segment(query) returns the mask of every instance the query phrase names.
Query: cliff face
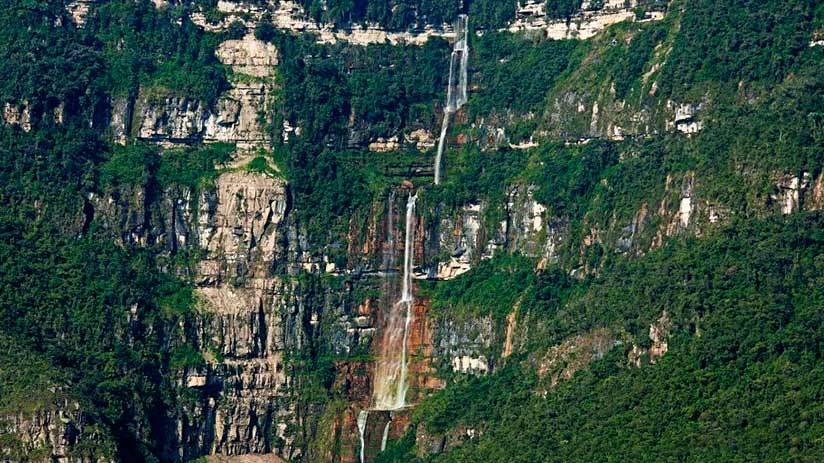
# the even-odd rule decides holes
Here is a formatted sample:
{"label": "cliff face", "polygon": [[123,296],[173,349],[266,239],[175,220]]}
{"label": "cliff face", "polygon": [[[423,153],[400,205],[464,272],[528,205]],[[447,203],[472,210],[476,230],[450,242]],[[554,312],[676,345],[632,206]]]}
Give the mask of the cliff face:
{"label": "cliff face", "polygon": [[589,39],[608,26],[624,21],[631,20],[649,21],[662,19],[664,15],[662,11],[649,11],[645,8],[640,10],[635,9],[641,6],[647,6],[650,2],[635,0],[582,1],[580,10],[566,18],[555,19],[547,15],[547,3],[536,0],[527,0],[518,3],[517,17],[506,29],[512,32],[518,32],[529,31],[533,33],[539,33],[552,40],[575,39]]}
{"label": "cliff face", "polygon": [[[232,170],[217,177],[213,185],[199,191],[173,190],[157,200],[157,207],[146,207],[143,192],[121,195],[119,202],[98,197],[95,209],[126,242],[138,245],[161,243],[170,250],[200,250],[193,275],[201,313],[184,328],[186,339],[199,346],[207,366],[180,370],[180,383],[195,400],[181,413],[178,438],[184,459],[205,454],[237,455],[274,452],[285,457],[298,457],[304,450],[298,424],[318,422],[318,435],[335,442],[344,461],[356,461],[357,410],[370,406],[372,362],[344,361],[335,364],[335,390],[345,391],[345,400],[356,405],[312,415],[298,409],[301,388],[287,357],[312,348],[345,355],[379,351],[385,307],[397,300],[403,250],[403,190],[388,201],[375,202],[350,234],[348,268],[335,268],[308,243],[290,220],[291,208],[285,182],[268,175]],[[416,278],[452,279],[498,252],[520,252],[537,260],[540,267],[559,262],[577,276],[599,271],[587,257],[595,246],[607,253],[641,255],[659,247],[669,237],[700,235],[730,219],[730,209],[702,195],[702,181],[688,174],[663,178],[657,199],[639,204],[629,220],[585,221],[577,232],[569,226],[569,218],[554,216],[535,199],[531,185],[512,185],[503,204],[481,203],[443,214],[434,230],[418,219],[413,242]],[[540,330],[520,322],[516,306],[504,322],[485,317],[430,317],[429,300],[417,296],[410,332],[410,401],[445,384],[443,379],[458,374],[486,375],[505,363],[513,353],[522,353],[530,336],[540,336]],[[620,343],[634,342],[624,334],[601,329],[570,338],[546,351],[529,354],[547,390]],[[753,200],[752,210],[778,214],[821,209],[821,177],[806,173],[774,176],[774,192]],[[650,327],[651,348],[633,347],[627,362],[639,366],[665,354],[669,327],[665,314]],[[368,441],[374,454],[387,419],[373,415]],[[300,272],[348,281],[342,287],[321,281],[309,285],[292,276]],[[403,421],[397,415],[390,426],[390,436],[398,437],[404,433]],[[505,212],[499,221],[484,220],[484,212],[494,206]],[[439,436],[437,448],[466,436]],[[306,459],[324,461],[323,453],[310,447]],[[376,292],[362,299],[355,294]]]}
{"label": "cliff face", "polygon": [[[380,198],[352,217],[345,245],[346,267],[338,268],[324,243],[311,243],[292,213],[295,208],[312,209],[312,204],[293,204],[287,182],[277,175],[249,170],[250,152],[268,146],[278,50],[248,34],[241,39],[222,42],[215,53],[233,72],[228,89],[212,104],[176,95],[165,89],[143,87],[135,98],[111,101],[110,129],[113,139],[154,142],[164,146],[218,142],[237,144],[233,160],[211,183],[195,188],[174,186],[157,194],[145,188],[119,189],[106,196],[88,196],[86,222],[96,220],[124,246],[157,247],[163,254],[188,260],[179,272],[195,287],[198,313],[169,330],[168,349],[194,344],[204,363],[175,370],[181,408],[175,412],[174,458],[184,461],[206,455],[271,454],[310,461],[358,461],[358,413],[371,405],[375,355],[386,348],[386,308],[397,302],[404,249],[404,203],[412,185],[390,186],[389,198]],[[650,346],[642,347],[626,334],[604,326],[576,335],[540,352],[525,352],[529,339],[541,336],[540,328],[527,324],[516,303],[504,321],[490,315],[432,317],[431,301],[419,292],[419,280],[453,280],[496,254],[517,252],[534,259],[539,270],[555,265],[577,278],[598,273],[602,255],[641,256],[662,246],[670,238],[698,236],[730,221],[736,213],[764,215],[820,210],[824,207],[824,173],[771,171],[767,190],[746,197],[743,204],[720,198],[704,179],[687,170],[658,177],[654,190],[639,200],[622,198],[619,206],[601,210],[598,196],[592,199],[582,217],[554,213],[536,199],[538,186],[521,179],[511,183],[498,200],[482,198],[451,211],[425,202],[425,188],[412,232],[414,301],[409,330],[409,401],[413,403],[458,375],[485,375],[494,371],[516,354],[528,354],[525,361],[537,371],[543,394],[620,343],[633,343],[627,362],[638,367],[666,355],[671,324],[666,311],[649,328]],[[657,71],[669,52],[666,45],[654,50],[652,67],[643,75],[642,94],[619,98],[612,83],[597,81],[594,68],[581,67],[549,96],[543,136],[583,144],[593,137],[614,140],[665,133],[686,138],[704,130],[705,100],[678,102],[657,98]],[[76,453],[79,441],[100,444],[75,404],[66,402],[54,410],[13,417],[8,432],[22,437],[22,451],[69,463],[106,460],[96,454]],[[430,28],[420,33],[392,33],[373,27],[342,32],[302,20],[300,8],[289,2],[264,6],[220,1],[217,9],[226,15],[218,24],[194,17],[206,29],[225,30],[234,19],[254,25],[271,9],[278,28],[317,32],[321,41],[416,43],[447,32]],[[511,30],[532,30],[553,39],[588,38],[611,23],[635,18],[637,2],[609,1],[597,11],[586,8],[569,21],[547,21],[543,2],[526,2]],[[365,430],[365,455],[377,456],[384,433],[394,440],[403,435],[410,421],[409,411],[372,412]],[[473,437],[476,430],[459,428],[439,437],[419,430],[418,449],[435,453]],[[27,105],[5,103],[4,123],[29,127]],[[301,363],[310,357],[328,359],[329,377],[307,379]],[[396,139],[364,147],[388,155],[400,147]],[[72,2],[68,7],[80,25],[91,2]],[[435,141],[422,129],[406,139],[430,149]],[[312,403],[306,396],[330,389],[336,394],[327,404]],[[489,147],[507,142],[504,127],[490,128],[501,135]],[[602,40],[632,40],[626,31]],[[640,20],[661,19],[654,11]],[[595,81],[594,87],[582,88],[579,83]]]}
{"label": "cliff face", "polygon": [[[224,173],[202,191],[172,190],[148,207],[141,191],[121,196],[119,202],[98,197],[95,209],[129,244],[160,243],[177,253],[199,250],[192,277],[199,302],[199,315],[183,328],[184,339],[199,347],[207,365],[180,370],[179,383],[189,401],[178,417],[178,454],[184,459],[209,454],[235,455],[270,453],[316,461],[329,461],[317,447],[325,434],[343,461],[357,461],[357,410],[370,405],[372,362],[344,361],[335,364],[336,387],[353,406],[323,411],[302,408],[300,397],[305,391],[289,357],[308,350],[323,350],[343,356],[376,351],[385,306],[380,297],[360,299],[356,292],[382,291],[390,300],[398,291],[384,290],[385,283],[397,285],[402,252],[401,199],[393,206],[394,238],[387,237],[388,208],[383,202],[372,205],[365,233],[353,234],[349,252],[350,268],[338,269],[316,254],[290,221],[291,206],[284,181],[261,174],[239,171]],[[436,230],[428,232],[422,225],[415,230],[415,277],[454,278],[496,252],[518,251],[536,258],[541,266],[560,261],[577,276],[599,271],[587,257],[595,247],[610,253],[643,254],[661,245],[669,237],[697,235],[730,219],[729,210],[702,195],[700,179],[687,175],[662,178],[659,199],[638,205],[631,219],[586,222],[577,233],[566,217],[554,217],[532,196],[530,185],[513,185],[504,205],[483,203],[444,214]],[[410,329],[410,401],[446,384],[442,378],[463,374],[488,375],[515,353],[523,353],[530,336],[540,336],[540,330],[520,322],[516,307],[504,323],[488,317],[429,317],[428,299],[417,297]],[[548,351],[530,354],[547,391],[620,342],[633,342],[625,336],[607,329],[570,338]],[[774,192],[759,200],[759,210],[783,213],[821,208],[821,176],[803,175],[776,175]],[[638,366],[666,353],[667,326],[665,320],[650,327],[651,348],[633,348],[627,362]],[[367,436],[368,455],[376,455],[388,417],[371,416]],[[429,436],[421,429],[421,449],[427,439],[434,439],[431,448],[437,451],[468,438],[469,429],[445,436]],[[392,439],[402,436],[406,427],[401,416],[394,416],[388,430]],[[484,211],[496,205],[506,211],[501,221],[484,221]],[[342,287],[323,282],[320,274],[343,279],[346,271],[353,277]],[[309,285],[292,276],[305,271],[320,278]],[[304,425],[318,426],[315,437],[300,430]],[[396,272],[385,277],[375,271],[386,268]],[[393,253],[395,257],[384,266],[384,257]]]}
{"label": "cliff face", "polygon": [[230,88],[213,104],[178,96],[162,88],[142,88],[134,100],[124,98],[114,101],[111,120],[111,131],[115,139],[123,142],[130,136],[143,140],[168,144],[202,142],[216,142],[235,143],[241,148],[251,148],[259,146],[269,140],[266,133],[267,115],[271,116],[271,94],[275,68],[278,63],[278,53],[273,45],[255,39],[251,33],[241,39],[223,41],[215,52],[219,60],[234,70],[230,80]]}
{"label": "cliff face", "polygon": [[4,415],[4,420],[0,424],[0,438],[3,438],[3,444],[0,448],[0,461],[54,461],[62,463],[100,463],[112,461],[107,455],[112,455],[111,443],[107,442],[100,431],[89,425],[87,419],[79,408],[79,404],[67,399],[56,401],[50,406],[31,413],[19,412],[10,416]]}
{"label": "cliff face", "polygon": [[181,419],[180,440],[192,455],[219,453],[228,455],[271,452],[275,446],[275,439],[282,439],[288,447],[289,441],[278,426],[290,411],[288,406],[278,407],[275,400],[287,394],[287,380],[283,358],[287,337],[294,337],[283,326],[289,323],[286,283],[271,275],[271,264],[285,251],[279,248],[287,206],[283,181],[236,171],[218,176],[214,190],[204,192],[199,201],[199,209],[187,222],[191,227],[191,236],[176,232],[177,243],[205,250],[205,257],[198,262],[195,282],[201,317],[193,323],[190,334],[207,359],[207,368],[183,372],[182,382],[199,396],[198,404]]}

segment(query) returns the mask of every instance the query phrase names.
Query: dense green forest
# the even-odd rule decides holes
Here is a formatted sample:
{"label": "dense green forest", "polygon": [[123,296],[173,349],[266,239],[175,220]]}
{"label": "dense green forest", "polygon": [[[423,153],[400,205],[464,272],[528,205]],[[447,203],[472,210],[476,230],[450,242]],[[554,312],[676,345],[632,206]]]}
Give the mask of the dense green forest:
{"label": "dense green forest", "polygon": [[[284,119],[302,127],[302,135],[279,149],[286,154],[285,165],[296,201],[314,205],[312,210],[298,211],[312,235],[327,240],[343,224],[337,218],[348,216],[371,202],[373,193],[381,192],[389,183],[384,177],[387,162],[404,162],[404,155],[392,160],[364,149],[364,143],[398,135],[412,127],[427,127],[435,118],[434,109],[443,97],[446,81],[443,71],[449,51],[446,41],[429,41],[423,47],[411,46],[371,45],[367,47],[325,46],[316,44],[309,38],[273,31],[271,36],[262,35],[258,30],[258,36],[273,42],[283,54],[279,70],[280,85],[290,90],[279,93],[282,111],[271,126],[277,130]],[[349,113],[359,115],[354,127],[349,124]]]}
{"label": "dense green forest", "polygon": [[[279,49],[269,136],[273,141],[241,168],[288,181],[289,224],[303,250],[321,253],[346,270],[349,232],[402,180],[413,180],[427,241],[442,219],[470,204],[484,203],[483,228],[490,231],[504,220],[511,186],[526,187],[550,216],[568,223],[569,238],[558,246],[556,261],[536,271],[537,259],[516,252],[473,261],[473,270],[450,282],[416,282],[417,296],[431,302],[432,320],[490,318],[499,329],[514,306],[531,331],[522,349],[485,376],[443,374],[451,382],[416,406],[406,435],[392,441],[376,461],[822,461],[824,455],[823,341],[824,337],[824,218],[820,211],[773,217],[776,173],[819,177],[824,167],[824,54],[809,43],[824,31],[824,4],[814,0],[675,0],[661,22],[621,22],[591,40],[554,40],[494,31],[516,18],[516,2],[431,0],[300,0],[310,18],[344,27],[370,22],[398,31],[448,23],[464,12],[480,35],[470,35],[470,100],[448,131],[444,184],[434,186],[429,173],[435,148],[419,149],[405,138],[419,128],[436,134],[442,118],[451,43],[434,38],[422,46],[319,44],[312,35],[278,31],[266,17],[254,33]],[[214,55],[217,44],[245,33],[239,22],[225,31],[206,32],[189,18],[194,11],[215,11],[216,1],[180,1],[159,9],[150,0],[96,2],[84,28],[76,27],[61,2],[7,1],[0,13],[0,104],[27,109],[32,126],[0,125],[0,416],[77,404],[95,441],[74,448],[75,456],[122,461],[179,461],[177,419],[188,397],[179,386],[181,370],[206,365],[203,349],[188,338],[197,302],[190,276],[200,254],[170,241],[133,239],[93,213],[93,200],[143,198],[134,215],[152,216],[168,191],[200,192],[225,171],[237,147],[228,143],[166,147],[134,141],[116,145],[106,136],[112,100],[152,88],[214,105],[229,86],[230,71]],[[310,417],[347,396],[335,377],[341,361],[372,360],[364,350],[342,353],[318,344],[343,314],[327,313],[331,292],[350,295],[358,307],[378,290],[358,288],[357,276],[307,275],[280,262],[265,270],[289,281],[292,303],[318,309],[322,324],[304,314],[308,348],[288,354],[302,429],[301,440],[317,431]],[[699,195],[724,205],[728,223],[677,236],[657,247],[649,235],[637,238],[649,253],[625,254],[605,240],[581,247],[591,230],[630,222],[642,204],[651,206],[667,195],[665,178],[693,177]],[[668,102],[702,101],[704,129],[692,136],[652,131],[646,136],[582,141],[553,104],[569,96],[621,102],[622,109],[655,112]],[[603,328],[615,336],[613,347],[569,379],[551,387],[536,365],[548,348]],[[628,359],[633,346],[650,349],[649,327],[666,312],[672,323],[667,354],[651,364],[647,354],[636,368]],[[471,427],[475,436],[432,456],[416,446],[416,436],[454,436]],[[23,455],[20,441],[0,422],[0,458],[24,461],[50,455]],[[560,20],[576,15],[583,2],[547,0],[547,15]],[[541,143],[523,150],[492,140],[489,127],[502,128],[514,142],[537,138]],[[401,146],[391,154],[368,151],[368,143],[396,136]],[[280,135],[285,121],[303,129],[286,143]],[[666,219],[651,217],[650,231]]]}
{"label": "dense green forest", "polygon": [[[541,385],[533,358],[511,358],[497,373],[481,378],[467,378],[430,397],[415,412],[417,427],[435,435],[461,425],[478,430],[478,437],[431,461],[604,461],[608,460],[657,461],[711,460],[716,461],[817,461],[824,453],[822,396],[822,303],[824,296],[821,259],[824,243],[821,213],[784,220],[737,222],[708,238],[683,240],[635,261],[621,261],[596,278],[572,283],[554,279],[516,278],[518,287],[506,282],[514,263],[511,259],[498,260],[476,270],[449,289],[433,293],[438,304],[483,307],[483,298],[497,293],[512,301],[511,290],[522,294],[520,309],[542,334],[543,349],[556,344],[571,333],[582,333],[601,327],[629,331],[644,346],[647,328],[665,309],[673,323],[668,354],[653,365],[635,368],[626,363],[630,345],[617,343],[604,357],[542,396],[535,392]],[[403,438],[377,461],[416,461],[411,439]],[[474,294],[471,298],[460,297],[470,284]],[[542,346],[534,345],[531,351],[540,353]]]}
{"label": "dense green forest", "polygon": [[[99,442],[75,449],[79,457],[150,461],[167,460],[177,394],[169,372],[196,359],[180,357],[185,347],[169,349],[170,328],[187,316],[193,303],[191,286],[159,269],[163,266],[156,249],[131,249],[116,245],[109,234],[83,214],[89,206],[85,198],[119,186],[147,186],[193,181],[204,163],[159,160],[157,147],[139,146],[113,150],[98,127],[103,121],[106,96],[136,90],[138,85],[161,85],[178,92],[207,99],[216,97],[221,88],[223,71],[202,32],[185,22],[180,28],[172,22],[174,12],[159,13],[149,2],[107,2],[84,32],[72,26],[61,4],[19,1],[5,6],[0,14],[3,85],[0,100],[15,102],[25,101],[31,111],[33,129],[27,133],[17,126],[0,127],[0,333],[0,409],[4,413],[61,406],[62,401],[77,402],[89,420],[88,432],[97,434]],[[13,459],[35,458],[17,453],[15,440],[0,430],[0,440]],[[59,104],[65,109],[59,125],[50,114]],[[212,160],[205,166],[214,173]]]}
{"label": "dense green forest", "polygon": [[[684,15],[661,22],[616,27],[616,32],[594,42],[531,40],[498,32],[472,38],[471,80],[475,84],[467,110],[469,117],[508,120],[515,115],[532,114],[536,117],[516,118],[506,127],[513,138],[525,138],[545,126],[553,98],[559,98],[557,85],[575,85],[576,68],[589,69],[588,79],[595,78],[613,86],[616,97],[632,100],[641,92],[643,76],[656,47],[673,46],[673,50],[659,71],[659,92],[654,98],[688,99],[704,92],[720,103],[712,106],[712,127],[693,141],[664,137],[641,143],[609,147],[608,159],[579,162],[581,153],[601,150],[597,147],[571,148],[549,142],[525,154],[504,149],[483,151],[473,144],[464,145],[446,159],[447,180],[443,187],[427,193],[434,203],[445,201],[454,208],[483,197],[495,199],[514,181],[525,180],[538,185],[541,203],[552,205],[559,201],[546,190],[565,190],[563,200],[579,210],[552,207],[558,214],[578,217],[590,198],[580,194],[594,191],[596,182],[619,157],[630,159],[612,168],[614,180],[601,210],[610,210],[629,195],[642,196],[662,173],[692,169],[709,174],[722,174],[727,180],[713,184],[722,200],[744,192],[728,188],[736,183],[742,163],[766,169],[781,168],[816,170],[821,162],[821,134],[816,106],[822,97],[819,52],[807,44],[811,33],[822,21],[822,8],[809,1],[796,1],[774,8],[762,1],[741,8],[697,1]],[[361,49],[342,46],[319,46],[306,39],[259,28],[258,37],[274,42],[284,53],[279,76],[284,87],[298,91],[283,92],[283,118],[306,130],[285,152],[295,194],[324,212],[304,218],[310,229],[322,234],[334,229],[333,217],[349,215],[369,202],[372,193],[385,189],[386,160],[358,148],[357,144],[404,133],[414,128],[436,126],[446,81],[447,43],[430,40],[423,48],[376,45]],[[739,80],[744,78],[761,97],[744,105],[736,95]],[[782,59],[756,67],[759,73],[740,74],[747,65],[771,55]],[[705,31],[715,38],[732,42],[709,47],[698,31]],[[349,126],[346,114],[357,114],[356,127]],[[763,134],[780,132],[781,144]],[[765,23],[784,29],[787,33],[775,34]],[[687,31],[672,38],[669,31],[676,28]],[[748,16],[728,12],[748,10]],[[725,57],[711,55],[725,49]],[[709,56],[702,65],[694,61]],[[641,95],[642,104],[651,97]],[[681,50],[708,50],[695,53]]]}

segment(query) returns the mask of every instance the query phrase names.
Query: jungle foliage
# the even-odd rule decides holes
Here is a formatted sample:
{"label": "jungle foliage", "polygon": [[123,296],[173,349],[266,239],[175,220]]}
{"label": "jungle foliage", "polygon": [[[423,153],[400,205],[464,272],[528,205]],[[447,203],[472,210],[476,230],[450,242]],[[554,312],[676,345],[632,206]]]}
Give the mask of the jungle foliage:
{"label": "jungle foliage", "polygon": [[[536,355],[575,335],[606,327],[628,340],[543,395],[547,382],[536,374],[535,356],[515,356],[490,376],[460,380],[421,403],[412,424],[419,430],[442,435],[463,426],[479,430],[478,435],[429,461],[598,461],[605,455],[632,461],[819,461],[824,457],[822,393],[823,220],[820,213],[801,213],[785,218],[766,218],[770,206],[753,202],[770,196],[774,171],[820,174],[824,163],[824,82],[821,49],[809,43],[824,27],[824,6],[813,0],[680,0],[664,22],[614,26],[628,41],[551,41],[491,32],[471,38],[473,87],[467,115],[504,126],[518,140],[553,126],[553,110],[548,99],[579,67],[594,66],[611,96],[633,105],[639,99],[708,101],[705,130],[691,137],[668,133],[621,141],[561,139],[524,150],[496,142],[486,128],[456,120],[453,129],[468,137],[447,148],[445,184],[426,188],[424,199],[451,211],[482,200],[503,205],[509,187],[534,185],[533,198],[570,224],[572,239],[558,250],[561,264],[536,273],[534,260],[515,254],[483,261],[462,278],[426,289],[438,316],[492,316],[498,323],[517,304],[523,321],[540,334],[527,348]],[[148,143],[113,146],[104,134],[110,100],[155,87],[212,104],[226,87],[226,71],[213,54],[220,40],[242,34],[239,23],[223,35],[204,32],[188,19],[188,9],[217,2],[173,2],[159,10],[148,0],[99,2],[84,29],[75,27],[61,2],[11,0],[0,11],[0,103],[29,111],[31,127],[2,124],[0,139],[0,412],[33,410],[67,400],[78,403],[102,441],[106,459],[164,461],[176,458],[172,415],[181,406],[174,382],[182,369],[204,365],[202,354],[173,329],[184,324],[193,306],[193,288],[164,256],[177,250],[158,243],[130,247],[95,219],[94,200],[104,194],[146,193],[147,202],[169,189],[206,187],[229,159],[231,145],[194,146],[164,151]],[[433,161],[404,140],[412,130],[439,127],[451,45],[437,38],[420,47],[318,45],[310,38],[285,34],[264,23],[255,34],[279,47],[277,114],[269,132],[279,141],[286,120],[302,132],[271,148],[289,181],[296,221],[314,244],[340,250],[348,222],[393,184]],[[701,237],[679,240],[641,257],[622,256],[597,243],[582,257],[577,246],[587,231],[584,224],[628,220],[640,205],[661,197],[666,176],[687,174],[702,179],[703,195],[730,205],[731,224]],[[398,30],[451,21],[460,13],[457,1],[329,1],[326,10],[315,0],[302,2],[314,18],[344,27],[370,20]],[[333,395],[335,353],[314,344],[292,358],[302,417],[311,414]],[[649,326],[666,311],[674,322],[668,354],[653,365],[628,366],[629,343],[649,347]],[[500,27],[515,15],[514,2],[475,0],[464,4],[478,29]],[[380,456],[379,461],[415,461],[414,429]],[[404,145],[397,153],[369,153],[367,143],[395,137]],[[548,1],[552,17],[569,18],[581,1]],[[640,91],[653,64],[660,64],[657,94]],[[599,270],[583,280],[570,275],[569,262],[584,263]],[[259,156],[246,168],[271,175],[267,157]],[[306,293],[321,293],[319,279],[303,277]],[[492,211],[484,221],[499,225],[502,211]],[[584,91],[600,91],[600,81],[580,84]],[[1,445],[15,444],[0,431]],[[665,61],[655,54],[671,47]]]}
{"label": "jungle foliage", "polygon": [[[399,440],[379,461],[601,461],[606,457],[632,461],[693,460],[734,461],[738,459],[816,461],[824,454],[824,410],[821,404],[821,385],[824,380],[821,305],[824,300],[822,214],[816,213],[763,221],[737,221],[707,238],[680,241],[634,261],[621,261],[587,281],[573,282],[560,301],[546,302],[528,289],[518,297],[518,309],[533,330],[542,331],[541,343],[530,346],[535,355],[511,358],[495,373],[485,377],[466,377],[421,403],[415,413],[417,429],[435,437],[457,427],[475,428],[477,436],[441,454],[418,459],[406,438]],[[632,333],[639,346],[648,347],[647,329],[665,310],[672,324],[668,353],[654,364],[635,367],[626,360],[632,345],[617,343],[603,357],[546,392],[547,384],[537,373],[535,363],[545,349],[576,333],[585,333],[600,327]],[[435,293],[436,303],[449,303],[456,292],[480,279],[491,284],[512,265],[505,258],[485,265]],[[460,300],[484,308],[484,302],[469,298]],[[498,265],[500,273],[488,269]]]}

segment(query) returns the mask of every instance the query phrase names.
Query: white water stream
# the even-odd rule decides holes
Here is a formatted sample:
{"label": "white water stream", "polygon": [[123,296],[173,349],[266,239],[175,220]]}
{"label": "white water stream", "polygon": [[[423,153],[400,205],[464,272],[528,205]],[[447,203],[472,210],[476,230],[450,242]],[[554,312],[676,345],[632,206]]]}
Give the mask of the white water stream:
{"label": "white water stream", "polygon": [[393,423],[392,422],[391,418],[385,425],[382,437],[380,450],[381,452],[385,451],[388,439],[389,432],[391,423]]}
{"label": "white water stream", "polygon": [[369,413],[368,410],[361,410],[358,415],[357,421],[358,431],[359,431],[360,449],[359,457],[360,463],[365,463],[365,431]]}
{"label": "white water stream", "polygon": [[[375,371],[372,410],[396,410],[404,408],[407,390],[409,331],[413,315],[412,274],[414,258],[415,211],[417,195],[410,192],[406,206],[404,253],[402,289],[400,299],[392,305],[387,318],[385,336]],[[468,96],[467,86],[468,74],[468,16],[460,15],[455,25],[456,39],[450,59],[446,104],[435,164],[435,184],[440,184],[440,167],[449,125],[450,116],[466,103]],[[384,266],[388,271],[394,264],[395,235],[393,219],[395,193],[391,192],[388,202],[387,239],[388,251],[384,258]],[[360,442],[360,462],[365,463],[365,434],[369,411],[364,410],[359,413],[357,420]],[[386,447],[392,418],[384,427],[380,448],[383,452]]]}
{"label": "white water stream", "polygon": [[[437,151],[434,169],[434,182],[437,186],[441,180],[441,164],[447,136],[450,116],[464,105],[468,99],[468,58],[469,54],[468,33],[468,15],[460,15],[454,26],[456,39],[450,58],[447,95],[441,131]],[[455,71],[456,63],[458,68],[457,77]]]}
{"label": "white water stream", "polygon": [[381,354],[377,363],[374,379],[373,401],[375,410],[396,410],[405,407],[405,398],[408,387],[407,382],[408,368],[408,346],[409,328],[411,323],[413,298],[412,293],[412,272],[414,260],[415,207],[417,198],[415,194],[410,193],[407,201],[406,214],[404,252],[404,267],[401,297],[391,308],[386,325],[385,340],[381,346]]}

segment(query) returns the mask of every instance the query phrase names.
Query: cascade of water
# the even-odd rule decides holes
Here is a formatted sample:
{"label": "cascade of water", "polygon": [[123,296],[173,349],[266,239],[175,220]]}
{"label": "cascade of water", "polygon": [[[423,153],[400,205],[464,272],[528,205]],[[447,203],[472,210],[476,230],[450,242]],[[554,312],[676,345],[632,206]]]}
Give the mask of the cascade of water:
{"label": "cascade of water", "polygon": [[392,423],[391,417],[390,415],[390,419],[385,425],[382,437],[380,450],[381,452],[385,451],[388,439],[389,432],[391,423]]}
{"label": "cascade of water", "polygon": [[468,101],[468,59],[469,53],[468,30],[468,15],[461,15],[458,22],[463,21],[463,35],[462,46],[460,52],[461,56],[459,82],[459,86],[460,90],[459,95],[459,100],[456,106],[459,108]]}
{"label": "cascade of water", "polygon": [[403,287],[401,302],[412,302],[411,288],[412,278],[412,269],[414,258],[413,240],[414,236],[415,209],[417,197],[417,194],[410,194],[407,202],[405,230],[404,268]]}
{"label": "cascade of water", "polygon": [[405,250],[404,261],[404,274],[402,298],[400,302],[405,308],[405,317],[403,335],[401,368],[400,369],[400,379],[397,386],[396,403],[398,408],[402,408],[405,404],[405,398],[408,387],[407,383],[408,363],[408,344],[409,330],[412,319],[412,307],[413,301],[411,288],[412,286],[412,272],[414,257],[414,231],[415,219],[414,215],[417,196],[410,194],[407,205],[406,222]]}
{"label": "cascade of water", "polygon": [[[468,58],[469,54],[468,37],[468,15],[460,15],[454,26],[456,38],[450,58],[446,103],[444,110],[444,114],[434,167],[434,182],[437,186],[441,180],[440,171],[449,123],[450,115],[462,107],[468,100]],[[455,68],[458,64],[458,71],[456,77]]]}
{"label": "cascade of water", "polygon": [[435,162],[434,175],[434,182],[436,185],[440,184],[440,173],[441,161],[444,149],[449,123],[450,113],[449,111],[445,111],[443,119],[441,131],[439,140]]}
{"label": "cascade of water", "polygon": [[[404,407],[407,389],[408,333],[412,318],[412,271],[414,263],[414,239],[416,195],[410,193],[407,203],[406,211],[404,261],[404,267],[401,297],[391,308],[386,325],[386,330],[381,347],[380,359],[376,366],[374,381],[374,410],[396,410]],[[398,348],[400,344],[400,353]]]}
{"label": "cascade of water", "polygon": [[447,94],[445,107],[444,109],[445,113],[450,113],[456,111],[457,101],[455,90],[454,70],[456,59],[456,51],[454,48],[450,55],[450,60],[448,77]]}
{"label": "cascade of water", "polygon": [[361,410],[358,415],[357,420],[357,424],[359,432],[360,446],[360,463],[365,463],[365,431],[369,413],[368,410]]}

